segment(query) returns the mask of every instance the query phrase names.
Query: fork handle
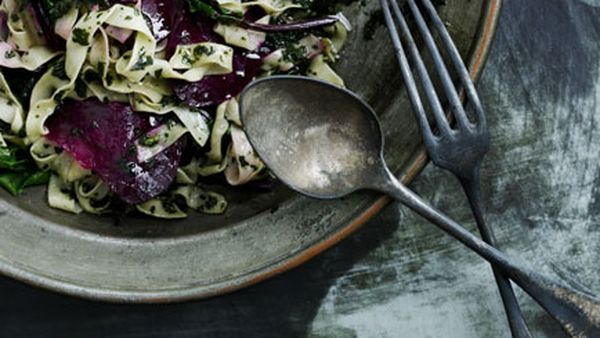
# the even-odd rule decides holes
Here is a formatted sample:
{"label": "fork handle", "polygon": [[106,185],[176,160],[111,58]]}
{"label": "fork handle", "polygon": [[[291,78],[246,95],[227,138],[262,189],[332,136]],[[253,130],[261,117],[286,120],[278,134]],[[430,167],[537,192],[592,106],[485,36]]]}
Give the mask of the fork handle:
{"label": "fork handle", "polygon": [[462,226],[426,203],[423,199],[399,182],[390,171],[386,168],[384,179],[373,182],[372,188],[385,193],[402,203],[428,220],[494,265],[539,303],[554,318],[559,322],[567,333],[574,337],[600,337],[600,299],[588,294],[570,288],[522,266],[505,254],[482,240],[468,231]]}
{"label": "fork handle", "polygon": [[[515,338],[531,338],[532,336],[526,323],[510,281],[502,272],[492,265],[492,269],[505,310],[512,335]],[[461,184],[466,194],[482,238],[487,243],[496,247],[496,239],[492,229],[485,223],[480,185],[480,168],[477,166],[468,177],[458,177]]]}

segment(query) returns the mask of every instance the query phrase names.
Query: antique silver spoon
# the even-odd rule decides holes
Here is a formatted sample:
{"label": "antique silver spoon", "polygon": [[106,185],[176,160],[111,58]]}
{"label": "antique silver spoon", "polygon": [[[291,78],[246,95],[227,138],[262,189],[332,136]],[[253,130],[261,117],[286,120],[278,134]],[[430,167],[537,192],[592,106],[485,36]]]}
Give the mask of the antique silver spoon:
{"label": "antique silver spoon", "polygon": [[241,118],[247,136],[258,154],[277,177],[291,188],[307,196],[320,199],[336,199],[360,190],[373,190],[382,192],[399,201],[436,225],[501,270],[549,312],[573,337],[600,337],[600,300],[590,295],[571,289],[518,264],[502,252],[479,239],[447,216],[430,206],[421,198],[399,182],[386,165],[383,155],[383,136],[378,118],[368,104],[351,92],[318,80],[294,76],[276,76],[259,80],[249,85],[240,96]]}

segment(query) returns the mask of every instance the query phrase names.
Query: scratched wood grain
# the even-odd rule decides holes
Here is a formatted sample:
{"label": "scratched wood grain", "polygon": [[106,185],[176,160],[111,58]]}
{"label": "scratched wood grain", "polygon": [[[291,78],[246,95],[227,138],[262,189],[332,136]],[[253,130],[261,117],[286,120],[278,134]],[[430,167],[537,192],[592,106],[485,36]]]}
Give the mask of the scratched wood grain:
{"label": "scratched wood grain", "polygon": [[[0,280],[0,337],[324,337],[510,337],[489,268],[484,262],[433,227],[398,205],[392,205],[354,236],[301,268],[254,287],[223,297],[200,302],[165,306],[119,306],[89,303],[41,291],[4,279]],[[502,248],[528,265],[578,288],[600,295],[600,62],[600,0],[507,0],[498,33],[488,66],[479,87],[488,112],[493,136],[493,150],[485,162],[483,183],[487,199],[488,219],[495,229]],[[451,176],[429,167],[412,187],[461,222],[470,223],[470,214],[459,188]],[[521,291],[518,295],[535,337],[564,337],[557,325]]]}

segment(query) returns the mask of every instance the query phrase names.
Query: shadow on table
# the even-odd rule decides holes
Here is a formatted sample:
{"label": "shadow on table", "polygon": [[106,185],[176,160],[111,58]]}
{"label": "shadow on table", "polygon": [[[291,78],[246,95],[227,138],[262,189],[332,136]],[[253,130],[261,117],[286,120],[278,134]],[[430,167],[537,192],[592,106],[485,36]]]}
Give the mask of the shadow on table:
{"label": "shadow on table", "polygon": [[383,222],[380,215],[351,237],[303,266],[268,281],[232,294],[202,301],[168,305],[119,305],[96,303],[72,298],[33,288],[8,279],[0,279],[0,297],[4,306],[0,310],[0,335],[12,337],[152,337],[178,336],[189,337],[209,336],[223,337],[242,336],[247,337],[294,336],[307,336],[310,332],[311,324],[324,298],[337,277],[341,276],[358,261],[377,247],[397,229],[399,222],[397,212],[385,212]]}

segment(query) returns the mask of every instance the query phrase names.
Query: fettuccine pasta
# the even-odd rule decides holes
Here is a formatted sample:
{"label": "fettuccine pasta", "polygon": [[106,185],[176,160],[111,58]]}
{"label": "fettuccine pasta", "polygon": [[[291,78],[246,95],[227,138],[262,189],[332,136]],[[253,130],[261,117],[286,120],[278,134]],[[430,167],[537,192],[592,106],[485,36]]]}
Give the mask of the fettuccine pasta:
{"label": "fettuccine pasta", "polygon": [[[316,13],[307,0],[215,0],[152,0],[124,1],[62,0],[33,2],[20,0],[3,0],[0,5],[0,151],[22,162],[22,166],[3,166],[0,155],[0,167],[23,179],[5,184],[6,189],[16,192],[27,186],[47,182],[49,206],[73,213],[109,214],[116,203],[146,215],[168,219],[186,218],[189,210],[221,215],[227,208],[226,198],[210,189],[220,174],[228,185],[239,186],[268,176],[265,166],[252,148],[243,131],[236,97],[247,83],[256,77],[290,73],[316,77],[344,87],[344,81],[332,68],[350,30],[346,21],[329,16],[326,21],[311,20],[335,13]],[[18,74],[26,74],[32,81],[24,83]]]}

